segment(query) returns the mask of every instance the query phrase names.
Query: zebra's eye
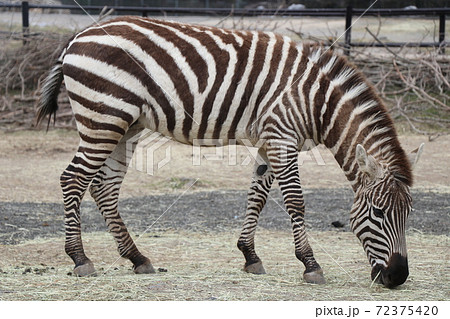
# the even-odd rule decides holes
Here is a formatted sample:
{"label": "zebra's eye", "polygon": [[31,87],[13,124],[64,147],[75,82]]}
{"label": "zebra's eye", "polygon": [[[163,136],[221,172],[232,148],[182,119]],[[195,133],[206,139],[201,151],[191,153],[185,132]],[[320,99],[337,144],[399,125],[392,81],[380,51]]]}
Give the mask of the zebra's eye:
{"label": "zebra's eye", "polygon": [[384,217],[384,213],[383,210],[375,207],[373,207],[373,212],[375,216],[379,218],[383,218]]}

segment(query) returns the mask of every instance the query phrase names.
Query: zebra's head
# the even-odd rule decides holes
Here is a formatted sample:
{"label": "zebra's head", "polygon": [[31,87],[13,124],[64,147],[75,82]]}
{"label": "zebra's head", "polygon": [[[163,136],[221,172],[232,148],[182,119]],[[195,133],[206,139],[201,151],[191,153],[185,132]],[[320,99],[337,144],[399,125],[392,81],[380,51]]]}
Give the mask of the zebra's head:
{"label": "zebra's head", "polygon": [[[361,242],[372,267],[371,279],[389,288],[400,285],[405,282],[409,274],[408,267],[405,233],[406,221],[411,210],[412,204],[409,187],[396,172],[390,170],[388,165],[378,161],[372,156],[367,154],[363,146],[358,145],[356,149],[356,160],[359,166],[360,176],[360,185],[356,192],[355,198],[351,213],[351,228]],[[423,144],[409,158],[413,167],[417,161],[422,150]]]}

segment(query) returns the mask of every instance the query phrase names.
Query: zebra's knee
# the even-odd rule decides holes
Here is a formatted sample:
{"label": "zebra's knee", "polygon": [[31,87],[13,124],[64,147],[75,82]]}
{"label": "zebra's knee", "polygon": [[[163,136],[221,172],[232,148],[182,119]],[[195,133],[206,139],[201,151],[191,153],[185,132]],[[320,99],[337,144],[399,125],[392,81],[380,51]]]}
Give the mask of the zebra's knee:
{"label": "zebra's knee", "polygon": [[70,187],[72,189],[78,189],[83,192],[88,186],[92,178],[92,175],[85,174],[83,175],[76,172],[73,172],[69,170],[65,170],[60,176],[60,184],[63,189]]}

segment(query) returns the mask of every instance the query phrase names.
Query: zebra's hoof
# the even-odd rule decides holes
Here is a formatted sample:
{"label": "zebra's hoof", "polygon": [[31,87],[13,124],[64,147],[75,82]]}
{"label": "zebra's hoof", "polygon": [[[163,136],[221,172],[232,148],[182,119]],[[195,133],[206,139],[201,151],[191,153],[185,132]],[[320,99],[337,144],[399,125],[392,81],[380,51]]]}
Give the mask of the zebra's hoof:
{"label": "zebra's hoof", "polygon": [[266,272],[263,266],[262,261],[259,261],[257,262],[244,267],[244,271],[249,273],[256,274],[266,274]]}
{"label": "zebra's hoof", "polygon": [[77,276],[82,277],[93,276],[97,276],[97,274],[94,266],[92,262],[90,261],[89,261],[86,263],[75,267],[73,273]]}
{"label": "zebra's hoof", "polygon": [[325,278],[324,277],[322,269],[320,269],[313,271],[309,272],[305,272],[303,275],[303,279],[304,279],[306,283],[317,284],[325,284],[326,282]]}
{"label": "zebra's hoof", "polygon": [[142,264],[135,268],[134,269],[134,273],[137,274],[150,274],[155,273],[155,271],[149,259]]}

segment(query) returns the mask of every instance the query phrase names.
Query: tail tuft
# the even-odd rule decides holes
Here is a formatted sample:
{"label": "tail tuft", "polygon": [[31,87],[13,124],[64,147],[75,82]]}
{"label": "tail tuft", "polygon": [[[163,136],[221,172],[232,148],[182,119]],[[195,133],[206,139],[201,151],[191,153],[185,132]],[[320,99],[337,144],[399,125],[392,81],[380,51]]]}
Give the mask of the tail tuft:
{"label": "tail tuft", "polygon": [[54,66],[45,80],[41,90],[40,95],[36,118],[36,126],[40,124],[43,119],[49,114],[49,117],[47,127],[47,131],[49,126],[52,115],[55,119],[57,109],[58,109],[57,99],[59,92],[63,79],[62,65],[62,61],[60,59],[55,66]]}

